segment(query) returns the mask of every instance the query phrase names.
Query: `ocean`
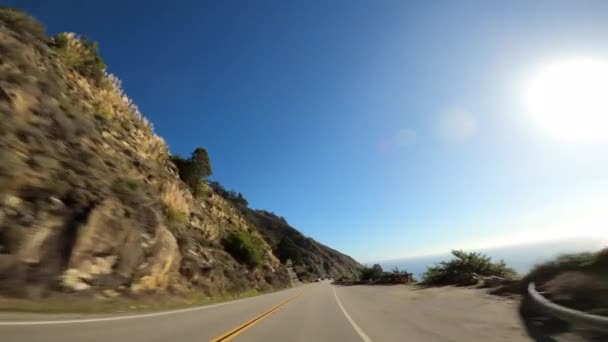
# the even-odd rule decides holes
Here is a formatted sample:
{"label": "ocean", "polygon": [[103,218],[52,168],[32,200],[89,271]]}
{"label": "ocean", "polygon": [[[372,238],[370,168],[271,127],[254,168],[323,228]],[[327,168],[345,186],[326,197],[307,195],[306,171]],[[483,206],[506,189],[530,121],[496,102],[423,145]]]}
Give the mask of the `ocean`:
{"label": "ocean", "polygon": [[[594,252],[606,247],[608,247],[603,241],[590,239],[571,239],[567,240],[562,240],[501,247],[484,249],[475,249],[467,251],[481,252],[495,260],[504,260],[508,266],[516,270],[519,274],[524,275],[536,265],[553,259],[562,254],[585,252]],[[377,262],[386,270],[389,271],[397,267],[402,270],[405,269],[419,279],[428,267],[440,262],[451,259],[451,253],[444,253],[444,254],[398,259]]]}

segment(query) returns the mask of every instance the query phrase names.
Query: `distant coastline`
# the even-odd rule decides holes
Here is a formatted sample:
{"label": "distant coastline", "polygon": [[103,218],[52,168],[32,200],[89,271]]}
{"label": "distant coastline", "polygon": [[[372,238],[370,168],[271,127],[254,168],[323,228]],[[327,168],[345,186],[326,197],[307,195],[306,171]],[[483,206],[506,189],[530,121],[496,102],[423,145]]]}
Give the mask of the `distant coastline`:
{"label": "distant coastline", "polygon": [[[491,248],[467,249],[469,251],[476,251],[484,253],[493,259],[498,260],[503,260],[511,267],[521,274],[525,274],[537,264],[548,261],[562,254],[585,252],[592,252],[607,247],[606,242],[598,238],[593,238],[585,239],[581,238],[577,239],[558,240],[500,247]],[[418,280],[428,267],[440,262],[451,258],[450,252],[440,254],[415,257],[411,257],[375,262],[380,264],[385,270],[390,270],[395,268],[404,269],[413,274]]]}

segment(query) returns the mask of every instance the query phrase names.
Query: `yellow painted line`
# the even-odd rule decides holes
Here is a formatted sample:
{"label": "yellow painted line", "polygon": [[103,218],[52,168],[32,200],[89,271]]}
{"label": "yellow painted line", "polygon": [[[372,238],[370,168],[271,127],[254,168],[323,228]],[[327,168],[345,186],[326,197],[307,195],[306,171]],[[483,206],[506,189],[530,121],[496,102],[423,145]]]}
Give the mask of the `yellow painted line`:
{"label": "yellow painted line", "polygon": [[226,342],[231,340],[243,332],[261,321],[284,306],[301,296],[303,294],[303,290],[301,292],[287,300],[277,305],[272,307],[259,315],[250,320],[245,322],[223,334],[214,338],[209,341],[211,342]]}

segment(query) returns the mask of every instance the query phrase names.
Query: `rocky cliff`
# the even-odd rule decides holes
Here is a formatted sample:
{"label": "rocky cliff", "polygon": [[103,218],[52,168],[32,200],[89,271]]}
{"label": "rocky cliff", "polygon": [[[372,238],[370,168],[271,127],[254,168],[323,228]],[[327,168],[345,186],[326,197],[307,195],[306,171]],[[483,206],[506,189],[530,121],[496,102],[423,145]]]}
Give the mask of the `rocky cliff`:
{"label": "rocky cliff", "polygon": [[285,219],[267,211],[249,209],[245,214],[249,221],[253,222],[278,257],[284,262],[290,258],[294,264],[294,269],[300,279],[311,280],[318,276],[336,278],[356,275],[361,268],[360,264],[350,257],[341,253],[306,236],[288,224]]}
{"label": "rocky cliff", "polygon": [[[265,213],[253,211],[248,215],[206,185],[205,196],[193,196],[189,188],[182,182],[165,143],[122,90],[118,79],[107,73],[94,44],[73,34],[65,34],[52,38],[47,37],[42,26],[32,18],[17,10],[2,8],[0,12],[0,294],[31,297],[44,296],[55,291],[124,294],[203,291],[211,295],[255,289],[268,290],[288,286],[289,278],[285,268],[275,254],[282,235],[287,233],[306,257],[306,276],[337,275],[354,270],[359,266],[354,260],[304,237],[292,228],[276,228],[272,217],[267,220]],[[261,262],[253,267],[227,251],[224,240],[236,231],[260,240]]]}

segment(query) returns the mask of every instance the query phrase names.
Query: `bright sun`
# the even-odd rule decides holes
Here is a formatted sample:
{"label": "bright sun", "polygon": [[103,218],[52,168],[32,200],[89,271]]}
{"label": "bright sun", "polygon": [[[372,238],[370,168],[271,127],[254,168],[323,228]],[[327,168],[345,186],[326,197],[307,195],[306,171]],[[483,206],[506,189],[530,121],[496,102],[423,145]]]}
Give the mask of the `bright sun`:
{"label": "bright sun", "polygon": [[538,123],[551,134],[559,138],[570,141],[599,142],[608,142],[608,61],[586,58],[566,60],[548,65],[541,69],[531,81],[527,90],[527,102],[530,112]]}

